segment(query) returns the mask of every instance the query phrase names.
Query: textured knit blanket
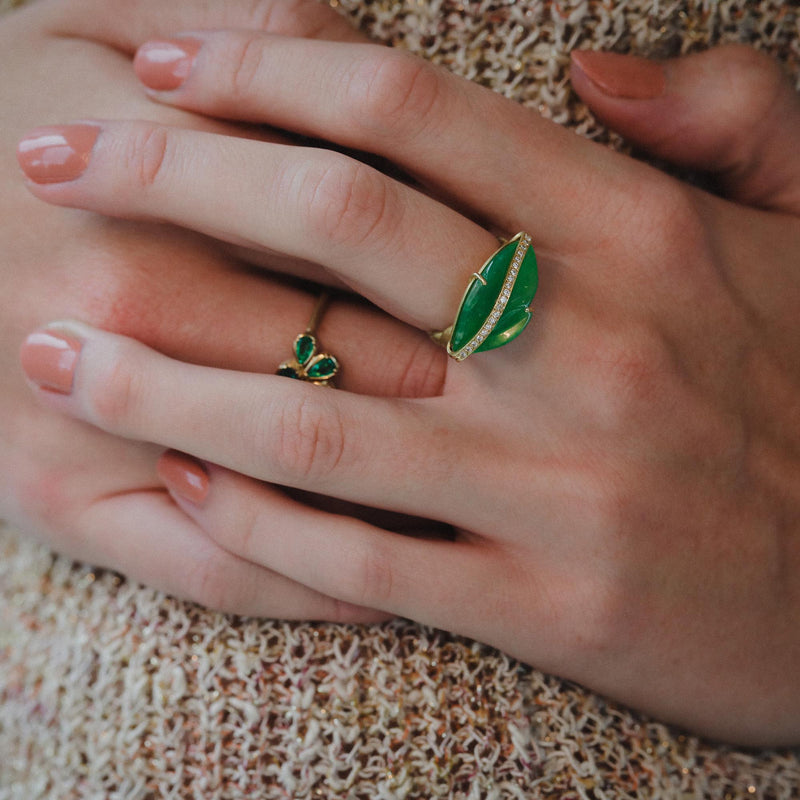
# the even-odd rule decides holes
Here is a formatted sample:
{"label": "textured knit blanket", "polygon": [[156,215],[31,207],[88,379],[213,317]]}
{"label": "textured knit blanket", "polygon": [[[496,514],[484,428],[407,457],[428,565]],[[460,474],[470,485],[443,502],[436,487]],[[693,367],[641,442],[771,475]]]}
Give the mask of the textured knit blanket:
{"label": "textured knit blanket", "polygon": [[[0,525],[0,800],[98,798],[118,800],[280,798],[610,798],[800,798],[800,751],[743,751],[708,742],[639,716],[582,688],[537,672],[487,647],[404,621],[365,628],[228,617],[173,599],[112,574],[71,562]],[[570,90],[565,72],[570,48],[587,46],[663,57],[725,41],[746,41],[778,56],[797,77],[800,52],[797,2],[713,0],[332,0],[333,5],[374,38],[424,55],[611,146],[621,146],[594,121]]]}

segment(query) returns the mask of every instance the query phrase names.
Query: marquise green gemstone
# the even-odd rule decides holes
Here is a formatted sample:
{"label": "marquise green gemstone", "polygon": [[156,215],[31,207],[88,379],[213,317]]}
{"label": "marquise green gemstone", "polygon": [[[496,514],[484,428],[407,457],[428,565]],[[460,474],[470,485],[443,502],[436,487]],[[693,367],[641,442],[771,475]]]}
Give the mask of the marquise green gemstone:
{"label": "marquise green gemstone", "polygon": [[318,355],[311,363],[306,370],[307,376],[313,380],[328,380],[334,376],[340,367],[335,357],[327,355]]}
{"label": "marquise green gemstone", "polygon": [[294,348],[296,357],[299,364],[303,366],[307,363],[314,353],[316,349],[316,341],[313,335],[309,334],[301,334],[295,339]]}
{"label": "marquise green gemstone", "polygon": [[[454,324],[450,340],[450,350],[455,353],[465,347],[481,330],[492,313],[498,298],[502,295],[505,281],[518,244],[518,236],[499,249],[482,268],[479,274],[486,281],[486,285],[474,277],[466,292]],[[528,246],[518,270],[515,282],[499,319],[485,339],[473,352],[479,352],[502,346],[517,337],[531,320],[531,314],[528,308],[534,297],[538,286],[538,270],[533,248]]]}

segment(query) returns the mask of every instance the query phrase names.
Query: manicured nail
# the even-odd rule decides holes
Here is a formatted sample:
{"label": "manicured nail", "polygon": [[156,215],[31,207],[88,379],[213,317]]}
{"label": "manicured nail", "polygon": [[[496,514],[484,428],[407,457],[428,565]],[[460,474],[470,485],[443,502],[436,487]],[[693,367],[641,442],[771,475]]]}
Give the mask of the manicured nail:
{"label": "manicured nail", "polygon": [[64,182],[76,179],[85,171],[100,129],[97,125],[87,124],[73,124],[69,125],[37,128],[32,131],[17,145],[17,157],[19,165],[28,178],[36,183],[47,184]]}
{"label": "manicured nail", "polygon": [[571,53],[573,67],[577,68],[604,93],[613,97],[624,99],[655,99],[664,93],[666,86],[666,76],[662,63],[635,56],[622,55],[613,53],[582,50]]}
{"label": "manicured nail", "polygon": [[176,495],[193,503],[199,505],[203,503],[208,493],[209,487],[209,476],[203,464],[190,456],[174,451],[167,451],[160,458],[157,464],[157,473],[169,491]]}
{"label": "manicured nail", "polygon": [[23,344],[20,353],[21,364],[28,378],[43,389],[67,395],[72,391],[75,371],[82,345],[80,340],[62,333],[49,329],[38,331],[29,335]]}
{"label": "manicured nail", "polygon": [[147,42],[138,49],[134,61],[134,69],[137,76],[145,86],[158,91],[170,91],[178,88],[186,81],[202,42],[191,37]]}

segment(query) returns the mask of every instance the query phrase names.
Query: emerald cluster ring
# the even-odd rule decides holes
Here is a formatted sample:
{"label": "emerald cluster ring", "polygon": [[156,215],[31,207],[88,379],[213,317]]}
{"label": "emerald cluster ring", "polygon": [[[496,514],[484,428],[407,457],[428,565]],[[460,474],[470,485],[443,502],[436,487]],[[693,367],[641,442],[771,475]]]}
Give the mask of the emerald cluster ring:
{"label": "emerald cluster ring", "polygon": [[447,328],[430,334],[434,341],[446,347],[448,354],[457,361],[463,361],[474,353],[497,348],[510,342],[522,332],[531,319],[531,304],[538,287],[538,273],[536,259],[529,234],[520,232],[491,255],[478,272],[473,273],[458,310],[454,323]]}
{"label": "emerald cluster ring", "polygon": [[300,380],[322,386],[333,386],[332,382],[340,368],[339,360],[335,356],[321,351],[315,333],[319,320],[330,299],[328,292],[323,292],[316,303],[306,330],[295,338],[294,345],[294,357],[281,363],[276,371],[277,375]]}

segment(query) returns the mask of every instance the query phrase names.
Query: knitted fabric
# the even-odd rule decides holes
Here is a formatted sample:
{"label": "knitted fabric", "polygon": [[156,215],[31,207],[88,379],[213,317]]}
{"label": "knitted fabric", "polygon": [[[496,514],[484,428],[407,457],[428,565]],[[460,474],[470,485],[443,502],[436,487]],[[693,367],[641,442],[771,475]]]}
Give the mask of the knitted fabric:
{"label": "knitted fabric", "polygon": [[[404,621],[364,627],[289,623],[224,616],[165,596],[115,575],[69,561],[0,525],[0,800],[101,800],[303,798],[659,798],[791,798],[800,796],[800,750],[745,751],[711,743],[639,716],[584,689],[526,667],[487,647]],[[724,41],[748,41],[778,56],[796,77],[800,60],[797,3],[735,0],[566,0],[562,2],[337,0],[334,4],[376,39],[417,52],[532,107],[587,136],[618,146],[571,94],[565,70],[570,48],[591,47],[653,55],[675,54]]]}

